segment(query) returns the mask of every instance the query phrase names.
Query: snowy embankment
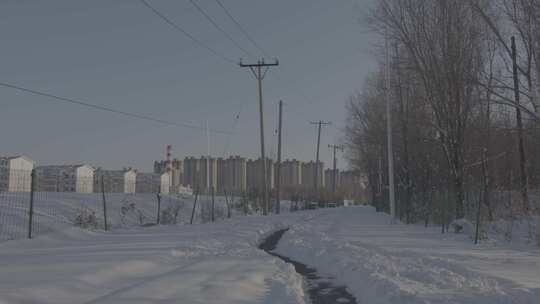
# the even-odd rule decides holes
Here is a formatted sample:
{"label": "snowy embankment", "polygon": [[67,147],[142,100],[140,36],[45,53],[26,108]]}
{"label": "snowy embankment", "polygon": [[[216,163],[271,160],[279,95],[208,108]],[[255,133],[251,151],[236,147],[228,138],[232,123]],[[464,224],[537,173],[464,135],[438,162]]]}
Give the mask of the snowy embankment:
{"label": "snowy embankment", "polygon": [[397,224],[390,225],[389,217],[383,214],[377,213],[370,207],[358,207],[345,209],[324,210],[315,220],[294,226],[284,235],[275,252],[303,262],[316,268],[321,272],[334,276],[342,284],[346,285],[360,303],[476,303],[540,303],[540,250],[531,247],[511,248],[507,246],[473,245],[466,235],[449,234],[441,235],[438,228],[427,228]]}
{"label": "snowy embankment", "polygon": [[0,303],[303,303],[307,302],[302,280],[292,266],[257,249],[258,243],[273,231],[289,227],[275,251],[317,269],[319,273],[335,277],[338,284],[344,284],[360,303],[384,304],[389,303],[540,303],[540,251],[535,247],[516,247],[488,244],[474,246],[466,235],[440,234],[439,229],[389,223],[389,217],[368,207],[352,207],[300,212],[276,216],[257,216],[239,217],[211,224],[143,227],[109,232],[84,232],[75,228],[35,239],[0,243]]}
{"label": "snowy embankment", "polygon": [[275,217],[241,217],[213,224],[173,226],[159,226],[109,232],[88,232],[73,228],[58,234],[52,234],[32,240],[23,240],[0,243],[0,303],[162,303],[305,303],[301,279],[292,266],[270,256],[257,248],[257,244],[266,234],[289,225],[294,222],[309,220],[311,212]]}
{"label": "snowy embankment", "polygon": [[[102,193],[92,193],[88,194],[61,192],[36,192],[34,199],[33,236],[39,236],[54,233],[77,226],[77,218],[83,214],[87,216],[93,215],[94,221],[87,220],[85,224],[96,229],[104,229],[103,206]],[[129,228],[157,223],[158,215],[158,202],[156,194],[146,193],[127,194],[119,193],[106,193],[107,218],[108,228],[112,230]],[[26,238],[28,231],[28,220],[30,193],[16,193],[0,192],[0,241],[12,240]],[[160,221],[165,224],[178,223],[189,223],[192,212],[194,197],[190,196],[183,197],[175,195],[160,195]],[[200,223],[210,221],[211,217],[211,197],[202,194],[198,199],[194,217],[194,223]],[[227,217],[227,203],[225,197],[218,195],[215,199],[215,218],[219,220]],[[231,217],[243,215],[244,209],[238,197],[229,198],[228,202],[231,207]],[[288,212],[290,203],[285,201],[281,203],[283,212]]]}

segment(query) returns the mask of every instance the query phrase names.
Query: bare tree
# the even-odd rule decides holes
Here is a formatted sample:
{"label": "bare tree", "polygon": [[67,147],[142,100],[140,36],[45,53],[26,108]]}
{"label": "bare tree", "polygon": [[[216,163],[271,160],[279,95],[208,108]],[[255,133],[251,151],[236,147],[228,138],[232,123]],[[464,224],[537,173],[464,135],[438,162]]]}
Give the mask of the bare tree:
{"label": "bare tree", "polygon": [[483,65],[482,58],[483,41],[481,35],[481,29],[476,14],[466,2],[457,0],[381,0],[376,13],[380,21],[392,34],[392,38],[404,45],[415,71],[422,81],[426,96],[431,108],[437,132],[437,137],[445,153],[450,169],[455,196],[455,214],[458,219],[464,216],[464,148],[465,132],[472,107],[478,100],[479,89],[476,84]]}

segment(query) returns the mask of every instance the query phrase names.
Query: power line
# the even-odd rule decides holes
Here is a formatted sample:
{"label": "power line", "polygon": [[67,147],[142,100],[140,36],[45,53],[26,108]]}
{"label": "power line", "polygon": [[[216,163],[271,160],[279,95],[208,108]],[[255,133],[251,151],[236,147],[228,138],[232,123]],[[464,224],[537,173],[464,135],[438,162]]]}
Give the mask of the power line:
{"label": "power line", "polygon": [[180,32],[186,36],[190,39],[196,44],[203,48],[204,48],[216,56],[229,63],[236,64],[234,65],[238,64],[233,60],[226,56],[218,52],[185,30],[177,24],[168,18],[163,14],[155,8],[149,4],[146,0],[139,0],[157,16],[173,28]]}
{"label": "power line", "polygon": [[251,43],[263,53],[266,57],[270,57],[266,51],[253,39],[240,23],[230,12],[224,5],[220,0],[215,0],[219,6],[223,9],[226,14],[233,22],[237,27]]}
{"label": "power line", "polygon": [[[6,83],[0,82],[0,86],[13,89],[31,94],[45,97],[49,98],[66,103],[74,104],[94,109],[118,114],[126,116],[159,123],[161,124],[184,128],[194,129],[199,130],[205,130],[205,128],[193,125],[182,123],[173,122],[149,116],[141,114],[133,113],[120,110],[98,105],[93,104],[70,98],[63,97],[51,94]],[[219,130],[211,130],[211,132],[219,134],[230,134],[230,132],[223,131]]]}
{"label": "power line", "polygon": [[249,51],[244,48],[235,40],[221,27],[214,21],[212,17],[193,0],[189,0],[190,2],[204,17],[219,31],[230,41],[239,49],[247,55],[253,57],[254,57]]}

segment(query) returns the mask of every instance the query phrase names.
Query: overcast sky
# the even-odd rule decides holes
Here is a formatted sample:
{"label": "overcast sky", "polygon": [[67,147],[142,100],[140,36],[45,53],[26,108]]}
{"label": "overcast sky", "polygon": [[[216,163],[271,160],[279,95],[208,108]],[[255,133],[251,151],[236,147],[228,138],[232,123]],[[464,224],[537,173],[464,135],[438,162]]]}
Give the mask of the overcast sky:
{"label": "overcast sky", "polygon": [[[138,0],[33,0],[2,0],[0,4],[0,81],[104,106],[172,121],[202,126],[208,121],[210,128],[234,132],[234,135],[210,134],[211,154],[218,157],[238,154],[248,157],[258,157],[260,152],[256,81],[249,71],[227,62],[197,45],[157,17]],[[315,159],[316,127],[309,124],[309,120],[333,121],[333,126],[322,129],[321,158],[328,168],[331,164],[331,152],[326,145],[341,142],[347,96],[361,88],[367,73],[375,68],[373,52],[374,38],[360,21],[370,0],[221,0],[252,36],[270,55],[279,59],[281,65],[269,71],[263,85],[267,144],[267,154],[272,157],[276,155],[278,100],[285,101],[284,113],[283,158]],[[164,158],[166,144],[172,144],[174,157],[206,154],[207,139],[204,131],[168,126],[68,104],[59,103],[50,99],[0,87],[0,155],[23,154],[30,156],[39,164],[86,163],[113,169],[130,166],[150,171],[153,160]],[[186,0],[146,0],[172,20],[221,54],[235,60],[253,61],[218,31]],[[244,37],[214,0],[196,0],[243,48],[259,57],[262,53]],[[340,167],[346,167],[345,162],[340,159]]]}

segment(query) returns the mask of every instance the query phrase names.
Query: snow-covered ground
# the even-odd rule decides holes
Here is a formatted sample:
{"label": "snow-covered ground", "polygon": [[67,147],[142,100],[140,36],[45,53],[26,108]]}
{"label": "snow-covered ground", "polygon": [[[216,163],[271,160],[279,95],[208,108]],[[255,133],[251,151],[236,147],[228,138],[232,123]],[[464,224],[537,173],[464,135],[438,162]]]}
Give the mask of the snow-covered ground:
{"label": "snow-covered ground", "polygon": [[303,303],[304,298],[301,279],[292,266],[270,256],[257,248],[257,243],[265,234],[294,222],[309,219],[309,213],[264,218],[258,216],[237,218],[233,220],[210,224],[174,226],[158,226],[108,232],[89,232],[73,228],[62,233],[49,235],[32,240],[13,241],[0,243],[0,303],[216,303]]}
{"label": "snow-covered ground", "polygon": [[513,247],[492,243],[475,246],[466,235],[440,234],[439,229],[388,223],[390,218],[367,207],[350,207],[301,212],[267,217],[259,216],[237,217],[215,223],[192,225],[142,227],[105,232],[84,232],[75,228],[31,240],[12,241],[0,243],[0,303],[307,303],[301,279],[292,266],[257,249],[257,244],[269,233],[285,227],[290,228],[278,245],[277,252],[314,267],[324,274],[332,275],[355,295],[359,303],[540,303],[540,250],[533,246]]}
{"label": "snow-covered ground", "polygon": [[360,303],[532,303],[540,303],[540,248],[532,246],[517,246],[487,244],[474,246],[467,235],[441,234],[439,228],[425,228],[412,225],[391,224],[388,215],[376,212],[370,207],[358,207],[323,211],[315,220],[294,226],[284,236],[278,245],[277,252],[286,256],[314,266],[322,272],[335,276],[340,283],[346,284]]}

